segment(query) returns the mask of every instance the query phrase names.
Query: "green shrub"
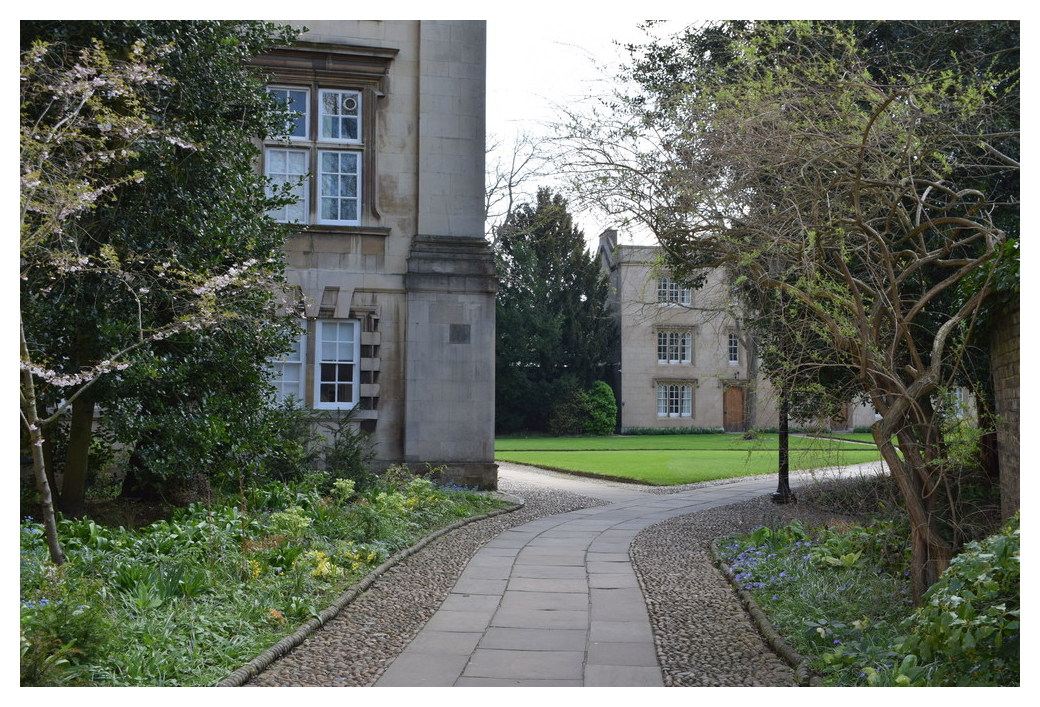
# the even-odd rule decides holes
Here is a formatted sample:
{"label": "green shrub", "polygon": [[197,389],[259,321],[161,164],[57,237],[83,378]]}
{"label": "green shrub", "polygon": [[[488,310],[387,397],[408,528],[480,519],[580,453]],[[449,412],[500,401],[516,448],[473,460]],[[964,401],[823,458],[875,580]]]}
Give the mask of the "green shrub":
{"label": "green shrub", "polygon": [[613,434],[616,428],[617,407],[613,391],[604,381],[597,381],[590,389],[581,389],[575,385],[568,388],[553,407],[548,426],[550,434],[557,436],[573,436],[590,435],[601,436]]}
{"label": "green shrub", "polygon": [[924,596],[922,606],[902,624],[910,632],[900,647],[903,652],[917,656],[922,663],[936,662],[936,672],[932,679],[946,685],[1017,685],[1019,680],[1020,636],[1020,541],[1019,518],[1017,514],[999,533],[979,542],[969,543],[963,552],[953,559],[950,566]]}
{"label": "green shrub", "polygon": [[287,482],[297,479],[302,470],[313,468],[318,458],[321,440],[315,429],[315,412],[301,406],[294,400],[289,400],[262,410],[262,416],[268,445],[261,461],[260,477],[276,481]]}
{"label": "green shrub", "polygon": [[597,381],[587,393],[588,401],[588,418],[586,422],[586,434],[602,436],[613,434],[616,430],[617,406],[614,392],[608,384],[602,381]]}
{"label": "green shrub", "polygon": [[353,410],[343,413],[335,413],[324,417],[320,423],[324,430],[325,443],[317,453],[323,463],[324,472],[328,475],[328,486],[321,491],[328,494],[334,481],[341,478],[354,481],[359,492],[371,487],[378,481],[378,477],[367,467],[374,455],[366,436],[353,421]]}
{"label": "green shrub", "polygon": [[795,649],[812,660],[811,667],[829,685],[862,685],[871,670],[897,664],[899,655],[891,649],[901,620],[913,609],[905,579],[905,530],[897,520],[876,518],[867,526],[839,523],[830,526],[805,527],[796,521],[778,528],[762,527],[720,542],[719,550],[740,586],[751,594],[776,628]]}
{"label": "green shrub", "polygon": [[554,436],[579,436],[585,434],[585,427],[588,410],[588,396],[584,391],[577,388],[573,388],[561,397],[559,401],[553,406],[548,423],[548,432]]}
{"label": "green shrub", "polygon": [[40,526],[30,521],[23,524],[21,529],[20,676],[22,686],[43,686],[85,682],[87,665],[106,653],[110,643],[111,625],[108,603],[99,583],[91,579],[75,576],[67,566],[55,566],[50,564],[45,553]]}

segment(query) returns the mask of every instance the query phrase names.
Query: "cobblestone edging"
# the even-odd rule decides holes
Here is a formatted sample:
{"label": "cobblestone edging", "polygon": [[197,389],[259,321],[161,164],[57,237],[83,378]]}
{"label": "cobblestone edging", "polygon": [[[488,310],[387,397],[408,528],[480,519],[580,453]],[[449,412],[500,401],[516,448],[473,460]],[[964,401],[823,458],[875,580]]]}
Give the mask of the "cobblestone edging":
{"label": "cobblestone edging", "polygon": [[800,686],[816,686],[820,684],[818,676],[814,675],[809,668],[809,659],[803,656],[788,644],[775,630],[772,624],[749,592],[743,589],[729,566],[723,559],[718,549],[718,538],[711,545],[711,552],[716,564],[729,582],[757,628],[771,649],[794,669],[796,677]]}
{"label": "cobblestone edging", "polygon": [[363,593],[380,577],[389,570],[437,539],[457,529],[472,523],[519,510],[525,506],[524,498],[508,496],[514,502],[511,506],[484,514],[463,519],[426,536],[413,545],[396,553],[345,592],[332,604],[292,633],[286,636],[255,658],[233,672],[214,686],[219,687],[236,687],[241,686],[258,675],[299,645],[310,635],[333,619],[347,606]]}

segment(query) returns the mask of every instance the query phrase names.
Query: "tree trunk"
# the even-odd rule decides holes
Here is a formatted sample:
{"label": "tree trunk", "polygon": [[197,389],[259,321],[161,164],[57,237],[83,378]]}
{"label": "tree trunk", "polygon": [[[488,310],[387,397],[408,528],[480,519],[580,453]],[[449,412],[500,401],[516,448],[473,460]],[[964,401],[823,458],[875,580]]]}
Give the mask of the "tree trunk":
{"label": "tree trunk", "polygon": [[76,399],[72,405],[68,444],[62,487],[58,500],[59,509],[66,515],[72,517],[81,517],[85,511],[85,497],[86,483],[89,470],[89,451],[92,438],[95,402],[93,396],[85,395]]}
{"label": "tree trunk", "polygon": [[747,370],[748,380],[747,393],[745,397],[745,406],[744,417],[747,431],[754,431],[757,426],[757,391],[759,367],[759,361],[757,351],[757,340],[749,333],[745,336],[740,336],[745,349],[747,360]]}
{"label": "tree trunk", "polygon": [[[63,565],[65,557],[56,532],[56,521],[50,483],[49,483],[43,451],[44,440],[37,411],[37,403],[32,373],[28,370],[22,370],[21,400],[23,420],[27,427],[32,455],[34,479],[39,493],[46,541],[52,562],[57,565]],[[24,335],[24,331],[20,331],[21,360],[26,364],[30,361]]]}
{"label": "tree trunk", "polygon": [[942,538],[938,531],[937,519],[933,511],[936,492],[928,493],[924,482],[929,479],[920,450],[916,449],[918,440],[900,438],[901,456],[891,441],[894,431],[884,417],[872,426],[872,432],[877,446],[900,490],[909,516],[911,527],[911,584],[915,605],[920,605],[924,593],[939,577],[948,566],[953,554],[953,547]]}

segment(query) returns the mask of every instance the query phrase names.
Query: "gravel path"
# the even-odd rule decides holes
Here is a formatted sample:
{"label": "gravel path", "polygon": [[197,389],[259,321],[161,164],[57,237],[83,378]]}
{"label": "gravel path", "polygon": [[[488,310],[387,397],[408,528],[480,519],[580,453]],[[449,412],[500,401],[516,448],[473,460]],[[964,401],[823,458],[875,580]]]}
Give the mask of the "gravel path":
{"label": "gravel path", "polygon": [[[831,517],[807,504],[776,506],[767,497],[684,516],[650,527],[638,535],[630,548],[633,565],[643,587],[666,686],[696,686],[795,685],[793,671],[764,644],[729,585],[712,563],[709,549],[711,540],[734,530],[795,518],[811,521]],[[285,657],[248,682],[246,686],[370,686],[410,642],[443,602],[470,558],[485,543],[507,529],[541,517],[606,504],[601,500],[538,484],[502,478],[500,490],[526,499],[524,508],[465,526],[441,537],[385,573],[367,591]],[[647,493],[668,493],[680,490],[644,488]],[[616,484],[587,479],[588,484]]]}

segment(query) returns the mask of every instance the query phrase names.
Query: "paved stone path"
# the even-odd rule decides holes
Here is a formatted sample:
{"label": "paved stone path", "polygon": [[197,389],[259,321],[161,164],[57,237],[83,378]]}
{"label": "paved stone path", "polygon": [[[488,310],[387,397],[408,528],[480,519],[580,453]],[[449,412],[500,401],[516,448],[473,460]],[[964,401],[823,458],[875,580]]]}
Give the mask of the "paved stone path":
{"label": "paved stone path", "polygon": [[375,684],[385,686],[663,686],[645,600],[629,558],[629,546],[640,530],[677,516],[739,502],[775,491],[776,479],[770,475],[664,495],[641,486],[555,478],[524,472],[523,468],[505,464],[499,469],[503,478],[521,478],[526,483],[542,483],[606,501],[610,504],[541,518],[502,532],[475,554],[442,606]]}

